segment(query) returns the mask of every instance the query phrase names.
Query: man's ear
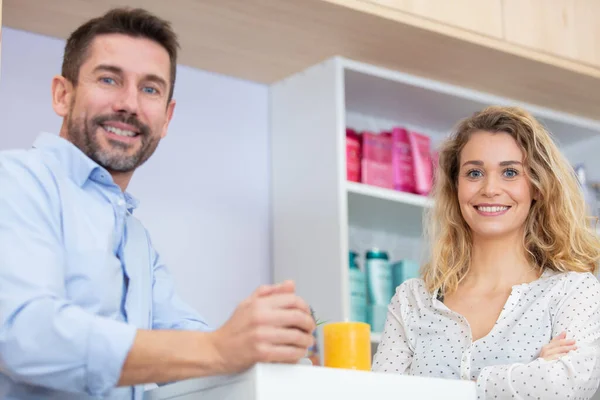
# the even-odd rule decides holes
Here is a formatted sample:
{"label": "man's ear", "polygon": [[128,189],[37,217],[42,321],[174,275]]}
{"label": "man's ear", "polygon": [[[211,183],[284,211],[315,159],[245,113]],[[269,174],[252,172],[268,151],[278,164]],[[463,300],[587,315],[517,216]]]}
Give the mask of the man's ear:
{"label": "man's ear", "polygon": [[51,88],[53,110],[61,117],[65,117],[68,115],[71,105],[74,93],[74,86],[70,81],[61,75],[58,75],[53,78]]}

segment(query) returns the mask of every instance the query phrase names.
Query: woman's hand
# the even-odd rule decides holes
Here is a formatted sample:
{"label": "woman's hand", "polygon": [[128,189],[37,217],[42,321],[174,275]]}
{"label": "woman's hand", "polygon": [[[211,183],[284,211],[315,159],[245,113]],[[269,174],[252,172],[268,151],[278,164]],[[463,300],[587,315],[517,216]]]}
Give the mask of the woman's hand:
{"label": "woman's hand", "polygon": [[566,339],[566,332],[562,332],[554,338],[552,340],[550,343],[542,347],[540,354],[538,358],[542,358],[548,361],[557,359],[571,351],[577,349],[574,339]]}

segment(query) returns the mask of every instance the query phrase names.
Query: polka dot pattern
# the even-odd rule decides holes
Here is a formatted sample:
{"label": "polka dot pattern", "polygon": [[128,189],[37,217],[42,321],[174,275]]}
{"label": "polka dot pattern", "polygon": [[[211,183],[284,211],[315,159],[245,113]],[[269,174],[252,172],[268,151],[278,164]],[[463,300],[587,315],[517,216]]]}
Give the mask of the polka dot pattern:
{"label": "polka dot pattern", "polygon": [[[530,284],[515,285],[496,323],[488,335],[473,342],[470,327],[466,319],[443,304],[436,293],[429,293],[421,279],[411,279],[399,286],[388,308],[388,314],[384,332],[373,361],[373,371],[453,379],[473,380],[477,382],[478,399],[589,399],[595,394],[600,382],[600,281],[590,273],[560,273],[547,271],[538,279]],[[538,358],[541,348],[564,330],[569,338],[576,339],[578,348],[556,360],[548,361]]]}

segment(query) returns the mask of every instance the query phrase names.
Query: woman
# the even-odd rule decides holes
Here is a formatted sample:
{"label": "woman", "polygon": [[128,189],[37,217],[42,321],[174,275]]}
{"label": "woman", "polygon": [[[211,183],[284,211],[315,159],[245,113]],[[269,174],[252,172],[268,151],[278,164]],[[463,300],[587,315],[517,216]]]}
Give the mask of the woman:
{"label": "woman", "polygon": [[586,206],[573,171],[541,124],[525,111],[517,108],[490,107],[461,122],[440,151],[434,193],[435,205],[430,216],[431,260],[423,267],[422,279],[412,279],[399,286],[390,304],[385,329],[373,363],[373,371],[475,380],[479,399],[512,398],[572,399],[591,398],[598,387],[600,336],[600,285],[594,274],[600,255],[600,242],[586,216]]}

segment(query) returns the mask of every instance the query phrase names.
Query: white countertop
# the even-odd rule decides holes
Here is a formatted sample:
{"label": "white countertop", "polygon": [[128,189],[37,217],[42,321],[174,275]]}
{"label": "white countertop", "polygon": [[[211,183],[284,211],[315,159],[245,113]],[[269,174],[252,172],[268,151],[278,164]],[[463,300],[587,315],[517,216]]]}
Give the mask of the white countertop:
{"label": "white countertop", "polygon": [[363,400],[400,398],[404,400],[476,400],[475,382],[448,379],[417,377],[396,374],[336,369],[317,366],[266,364],[259,364],[240,375],[211,377],[183,381],[146,392],[146,400],[190,400],[194,399],[211,400],[297,400],[341,398],[345,400]]}

